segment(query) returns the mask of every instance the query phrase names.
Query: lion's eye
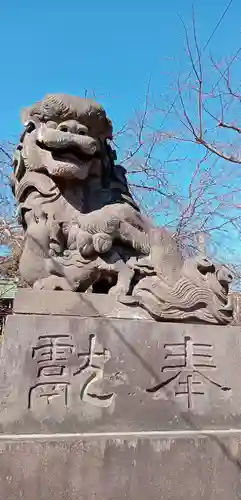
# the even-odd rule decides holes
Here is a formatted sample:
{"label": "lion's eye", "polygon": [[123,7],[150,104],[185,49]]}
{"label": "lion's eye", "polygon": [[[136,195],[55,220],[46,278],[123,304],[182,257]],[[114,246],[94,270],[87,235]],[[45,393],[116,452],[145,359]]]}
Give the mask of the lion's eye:
{"label": "lion's eye", "polygon": [[61,125],[58,127],[60,131],[64,132],[68,132],[69,130],[67,125]]}
{"label": "lion's eye", "polygon": [[76,132],[78,135],[82,135],[83,136],[88,135],[88,128],[83,124],[78,124],[76,128]]}

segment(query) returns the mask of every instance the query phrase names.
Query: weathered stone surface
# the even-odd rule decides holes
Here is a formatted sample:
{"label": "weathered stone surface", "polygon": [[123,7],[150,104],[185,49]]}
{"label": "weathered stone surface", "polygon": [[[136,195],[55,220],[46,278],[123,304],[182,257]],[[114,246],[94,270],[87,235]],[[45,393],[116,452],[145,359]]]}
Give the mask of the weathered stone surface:
{"label": "weathered stone surface", "polygon": [[241,325],[241,294],[236,292],[232,292],[233,311],[233,324],[236,325]]}
{"label": "weathered stone surface", "polygon": [[20,262],[20,271],[24,279],[36,292],[25,290],[19,293],[14,304],[14,315],[7,319],[0,359],[0,489],[3,500],[63,500],[176,499],[235,500],[241,497],[240,471],[241,437],[241,391],[239,385],[241,358],[240,328],[179,323],[160,323],[156,321],[192,321],[218,325],[230,325],[240,313],[229,294],[232,275],[224,266],[217,265],[204,256],[184,259],[177,241],[163,228],[153,228],[141,214],[130,193],[123,167],[115,165],[115,154],[108,141],[112,136],[112,126],[102,107],[92,101],[62,94],[52,94],[24,111],[23,122],[25,128],[15,152],[13,163],[12,188],[18,205],[19,217],[25,232],[25,243]]}
{"label": "weathered stone surface", "polygon": [[0,484],[1,498],[8,500],[89,500],[96,499],[121,500],[125,498],[129,500],[170,500],[237,500],[241,498],[241,443],[240,438],[208,437],[179,439],[175,438],[156,439],[112,437],[99,439],[93,438],[81,440],[77,439],[49,440],[34,441],[0,442]]}
{"label": "weathered stone surface", "polygon": [[111,295],[89,294],[83,294],[64,291],[57,293],[49,290],[39,291],[28,289],[22,289],[17,293],[14,301],[13,310],[15,314],[33,314],[31,313],[46,315],[53,315],[91,317],[127,318],[132,319],[152,319],[148,313],[139,307],[131,308],[117,301],[115,296]]}
{"label": "weathered stone surface", "polygon": [[[18,314],[40,314],[61,315],[95,317],[103,317],[139,319],[153,319],[147,311],[137,306],[130,308],[128,304],[124,304],[118,301],[116,297],[112,295],[96,294],[85,294],[63,291],[56,296],[56,292],[49,290],[39,291],[26,288],[18,291],[15,297],[13,307],[13,311]],[[234,308],[234,316],[232,325],[237,325],[241,324],[241,317],[240,306],[241,298],[240,293],[232,293],[231,295]]]}
{"label": "weathered stone surface", "polygon": [[188,429],[226,429],[232,427],[241,428],[241,393],[239,379],[241,360],[241,343],[240,328],[167,323],[163,324],[145,320],[43,315],[15,315],[8,318],[2,347],[0,373],[0,430],[7,433],[72,432],[146,431]]}
{"label": "weathered stone surface", "polygon": [[79,296],[65,292],[36,292],[23,291],[18,295],[14,307],[15,313],[7,319],[1,351],[0,370],[0,498],[11,500],[103,500],[141,499],[164,500],[194,499],[199,500],[241,500],[241,392],[240,388],[241,340],[239,327],[206,326],[198,324],[158,323],[149,318],[138,319],[134,310],[123,305],[119,311],[111,297],[90,295]]}

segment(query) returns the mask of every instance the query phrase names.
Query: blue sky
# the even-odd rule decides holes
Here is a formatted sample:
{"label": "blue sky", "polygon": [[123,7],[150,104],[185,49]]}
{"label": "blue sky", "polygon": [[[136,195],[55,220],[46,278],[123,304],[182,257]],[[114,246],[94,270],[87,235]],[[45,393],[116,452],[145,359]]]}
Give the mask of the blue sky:
{"label": "blue sky", "polygon": [[[120,2],[107,0],[93,0],[89,2],[81,0],[42,0],[38,2],[30,0],[2,0],[0,10],[0,44],[1,58],[0,103],[1,114],[0,127],[0,139],[10,139],[20,132],[19,111],[24,106],[32,103],[40,98],[47,92],[62,92],[83,95],[86,89],[95,91],[98,98],[106,107],[109,114],[117,126],[131,116],[134,107],[138,107],[144,98],[147,84],[151,75],[152,88],[153,92],[168,92],[169,85],[173,83],[178,64],[183,74],[189,68],[184,47],[183,28],[178,15],[182,16],[187,25],[191,25],[192,0],[124,0]],[[236,49],[240,39],[241,0],[234,0],[223,22],[212,40],[212,49],[217,53],[231,55]],[[229,0],[195,0],[195,7],[199,37],[201,45],[205,43],[225,8]]]}
{"label": "blue sky", "polygon": [[[21,130],[19,115],[21,108],[41,99],[46,92],[63,92],[83,96],[86,90],[96,93],[96,99],[103,104],[117,129],[128,119],[132,117],[134,110],[140,108],[144,100],[148,83],[151,78],[151,93],[159,97],[172,95],[170,89],[175,82],[177,73],[186,76],[191,68],[185,50],[184,31],[180,16],[191,29],[192,0],[124,0],[120,2],[107,0],[93,0],[89,2],[81,0],[42,0],[38,2],[31,0],[1,0],[0,13],[0,46],[1,56],[0,103],[1,114],[0,127],[0,141],[9,140],[15,142]],[[241,0],[233,0],[224,19],[213,37],[209,47],[216,58],[231,57],[240,45]],[[230,0],[195,0],[194,5],[200,47],[204,47]],[[186,166],[186,174],[181,176],[180,182],[185,188],[185,177],[190,171]],[[236,80],[240,80],[240,71],[236,70]],[[185,148],[185,154],[189,155],[189,149]]]}

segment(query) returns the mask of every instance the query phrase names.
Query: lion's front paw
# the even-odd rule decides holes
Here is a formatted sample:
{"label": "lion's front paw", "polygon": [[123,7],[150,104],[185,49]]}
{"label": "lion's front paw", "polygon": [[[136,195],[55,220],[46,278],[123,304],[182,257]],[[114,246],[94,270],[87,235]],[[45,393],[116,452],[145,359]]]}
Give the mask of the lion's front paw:
{"label": "lion's front paw", "polygon": [[95,251],[99,254],[105,253],[109,251],[111,249],[112,245],[112,238],[109,234],[103,233],[100,232],[93,235],[93,244]]}
{"label": "lion's front paw", "polygon": [[86,231],[80,230],[79,230],[76,236],[76,244],[77,248],[82,256],[84,257],[88,257],[92,254],[94,253],[93,238],[93,236]]}
{"label": "lion's front paw", "polygon": [[38,280],[34,283],[33,288],[35,290],[71,290],[72,288],[65,278],[56,276],[49,276],[49,277]]}

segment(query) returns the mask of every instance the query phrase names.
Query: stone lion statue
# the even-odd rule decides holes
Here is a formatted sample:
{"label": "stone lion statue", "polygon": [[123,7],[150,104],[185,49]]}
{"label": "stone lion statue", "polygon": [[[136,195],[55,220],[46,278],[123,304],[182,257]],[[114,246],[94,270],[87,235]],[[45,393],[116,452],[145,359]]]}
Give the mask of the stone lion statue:
{"label": "stone lion statue", "polygon": [[138,305],[145,308],[155,320],[194,320],[224,324],[232,321],[232,307],[228,295],[228,288],[233,276],[223,267],[217,266],[204,257],[184,260],[177,243],[170,233],[162,228],[154,228],[141,213],[132,196],[127,184],[125,168],[115,164],[116,156],[110,144],[112,137],[112,124],[102,107],[91,100],[63,94],[51,94],[45,96],[41,101],[23,111],[22,118],[24,129],[13,158],[12,189],[18,205],[19,218],[25,231],[25,244],[20,263],[20,271],[24,280],[35,289],[69,290],[79,292],[115,294],[118,299],[132,307]]}

